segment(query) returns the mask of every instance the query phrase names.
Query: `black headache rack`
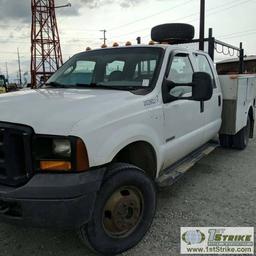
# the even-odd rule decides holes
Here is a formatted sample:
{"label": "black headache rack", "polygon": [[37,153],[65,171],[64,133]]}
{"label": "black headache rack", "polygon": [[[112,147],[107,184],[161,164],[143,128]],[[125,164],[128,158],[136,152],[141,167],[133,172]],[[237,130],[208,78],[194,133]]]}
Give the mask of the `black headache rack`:
{"label": "black headache rack", "polygon": [[32,174],[32,170],[31,145],[32,137],[34,133],[33,129],[27,126],[12,124],[8,123],[0,122],[0,185],[4,185],[16,187],[24,184],[28,181]]}
{"label": "black headache rack", "polygon": [[187,40],[183,42],[172,43],[172,44],[179,45],[189,45],[198,48],[194,50],[202,50],[208,53],[210,57],[211,57],[214,62],[215,59],[215,55],[216,53],[225,55],[226,56],[230,56],[232,57],[236,55],[239,59],[239,74],[243,74],[244,72],[244,51],[242,43],[241,42],[239,47],[238,47],[228,44],[222,41],[218,40],[214,37],[213,36],[213,31],[211,27],[208,34],[208,38],[204,38],[203,41],[204,48],[200,49],[199,45],[202,41],[201,39],[197,39]]}

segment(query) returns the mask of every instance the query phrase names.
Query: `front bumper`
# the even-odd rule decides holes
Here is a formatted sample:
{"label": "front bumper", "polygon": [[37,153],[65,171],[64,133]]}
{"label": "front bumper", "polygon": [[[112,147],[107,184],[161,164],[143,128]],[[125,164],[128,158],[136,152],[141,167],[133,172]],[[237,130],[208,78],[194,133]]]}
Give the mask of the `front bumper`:
{"label": "front bumper", "polygon": [[77,229],[84,224],[90,221],[93,212],[97,194],[101,186],[103,178],[105,172],[105,168],[101,168],[88,171],[88,172],[77,174],[36,174],[28,183],[21,187],[15,188],[0,185],[0,221],[20,225],[47,228]]}

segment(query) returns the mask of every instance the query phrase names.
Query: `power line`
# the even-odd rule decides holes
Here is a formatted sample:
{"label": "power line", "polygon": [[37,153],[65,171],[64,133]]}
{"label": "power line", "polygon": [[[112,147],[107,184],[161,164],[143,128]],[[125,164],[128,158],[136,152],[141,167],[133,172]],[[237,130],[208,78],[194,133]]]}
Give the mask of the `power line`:
{"label": "power line", "polygon": [[[28,44],[29,46],[30,42],[29,41],[25,42],[27,41],[11,41],[7,42],[0,42],[0,44],[17,44],[15,45],[20,44]],[[69,42],[65,43],[62,43],[62,45],[71,46],[69,45],[74,45],[74,46],[78,44],[83,43],[83,41],[81,38],[81,42],[75,43],[67,43]]]}
{"label": "power line", "polygon": [[[230,9],[239,5],[244,4],[248,2],[252,1],[254,0],[248,0],[241,2],[241,0],[236,0],[238,1],[231,1],[227,3],[211,8],[205,11],[208,12],[207,15],[208,16],[214,15],[216,13],[222,12],[228,9]],[[146,28],[145,28],[134,31],[119,35],[112,36],[111,38],[116,37],[121,37],[135,33],[141,32],[142,31],[149,30],[152,28],[150,27]],[[191,17],[193,17],[199,14],[199,12],[197,12],[181,17],[172,20],[169,22],[173,22],[185,19]],[[190,22],[197,21],[200,19],[198,18],[194,19],[189,21]],[[228,7],[223,9],[221,8],[225,7],[228,6]],[[232,4],[233,2],[233,5],[229,6],[228,5]],[[219,10],[220,9],[222,10]]]}
{"label": "power line", "polygon": [[121,25],[118,26],[110,29],[108,30],[112,31],[122,27],[128,26],[132,24],[134,24],[141,21],[152,18],[153,17],[157,16],[161,14],[170,11],[168,10],[172,10],[185,5],[190,3],[196,0],[188,0],[190,1],[186,1],[181,4],[179,4],[177,5],[164,10],[144,17],[128,23]]}
{"label": "power line", "polygon": [[[207,15],[210,16],[218,12],[218,13],[235,7],[249,2],[253,0],[249,0],[243,1],[239,0],[237,1],[233,1],[232,0],[233,6],[231,2],[223,4],[207,10],[209,12],[211,12]],[[244,33],[253,31],[255,30],[247,30],[243,32],[237,32],[229,34],[224,35],[220,36],[226,38],[226,39],[240,37],[238,36],[234,36],[241,33],[244,35],[239,35],[242,36],[247,36],[252,34],[245,34]],[[171,20],[174,21],[190,17],[194,16],[199,13],[197,12],[177,19]],[[138,30],[121,35],[118,36],[121,37],[122,37],[129,34],[146,30],[147,29],[140,30],[142,29]],[[76,43],[65,43],[62,45],[72,45],[76,46],[80,44],[81,43],[74,44]],[[8,52],[4,51],[6,52],[2,52],[2,54],[16,54],[13,52]],[[228,8],[221,9],[222,8],[227,5],[231,5],[232,6],[226,7]],[[12,42],[10,41],[7,43],[19,43],[19,41]],[[199,19],[195,19],[192,21],[196,21]],[[23,52],[23,54],[28,54],[24,52]],[[146,28],[149,29],[151,28]],[[69,53],[72,54],[74,53]],[[221,10],[219,10],[220,8]],[[255,33],[251,33],[253,34]],[[233,37],[230,37],[231,36]]]}
{"label": "power line", "polygon": [[[173,22],[185,19],[191,17],[195,17],[193,16],[199,15],[199,12],[194,12],[194,13],[174,19],[170,20],[170,22]],[[140,29],[135,31],[130,32],[120,35],[115,35],[115,37],[120,37],[135,33],[151,29],[151,27],[147,27],[147,28]],[[234,2],[233,0],[232,2],[226,3],[222,5],[206,10],[207,11],[209,12],[210,11],[221,8],[229,4]],[[192,20],[195,21],[200,20],[197,18],[196,20]],[[242,0],[238,0],[236,1],[240,1]]]}
{"label": "power line", "polygon": [[[245,1],[236,3],[232,5],[227,7],[228,8],[225,8],[219,11],[218,10],[214,11],[214,13],[209,14],[212,15],[216,13],[221,12],[232,9],[233,8],[247,3],[252,1],[256,1],[254,0],[247,0]],[[234,3],[234,1],[232,2]]]}
{"label": "power line", "polygon": [[221,38],[226,40],[227,39],[233,39],[238,38],[251,36],[256,34],[256,30],[254,33],[248,33],[234,36],[226,37],[221,37]]}
{"label": "power line", "polygon": [[[21,25],[15,25],[1,24],[0,27],[0,29],[13,28],[18,29],[16,30],[26,29],[30,29],[31,27],[31,25],[23,26],[25,25],[19,26]],[[97,32],[100,30],[98,29],[78,29],[69,27],[64,29],[66,30],[64,31],[83,31],[87,32],[85,31],[92,32]],[[61,32],[61,29],[60,30]]]}
{"label": "power line", "polygon": [[[210,12],[214,11],[215,12],[211,13],[207,15],[210,16],[218,12],[221,12],[226,10],[248,2],[253,0],[247,0],[243,2],[239,2],[242,0],[239,0],[235,1],[229,2],[219,6],[207,10],[205,11]],[[157,13],[150,16],[145,17],[136,21],[121,25],[115,28],[126,26],[148,18],[151,17],[158,15],[171,9],[178,8],[178,5],[176,6]],[[152,27],[147,27],[149,28],[145,28],[133,31],[123,34],[119,35],[115,35],[110,38],[117,37],[122,37],[131,34],[147,30],[148,30]],[[178,20],[184,19],[198,15],[198,12],[193,12],[195,13],[174,19],[170,21],[173,22],[174,22]],[[87,37],[85,38],[78,38],[81,40],[98,39],[95,37]],[[221,10],[215,10],[226,6],[232,4],[234,5],[228,6],[228,7]],[[76,30],[79,31],[99,31],[97,30],[90,30],[84,29],[86,30]],[[68,35],[62,35],[62,37],[68,37]],[[194,19],[190,22],[194,21],[196,21],[199,19]],[[183,5],[188,3],[189,2],[184,2]],[[9,41],[5,43],[13,43]],[[67,43],[65,44],[69,45],[71,44]],[[20,41],[14,41],[17,42],[22,42]],[[4,43],[6,42],[1,42]]]}
{"label": "power line", "polygon": [[237,32],[229,33],[231,34],[225,34],[219,35],[219,37],[223,37],[224,35],[224,37],[231,36],[239,34],[242,34],[256,31],[255,27],[254,29],[245,30]]}

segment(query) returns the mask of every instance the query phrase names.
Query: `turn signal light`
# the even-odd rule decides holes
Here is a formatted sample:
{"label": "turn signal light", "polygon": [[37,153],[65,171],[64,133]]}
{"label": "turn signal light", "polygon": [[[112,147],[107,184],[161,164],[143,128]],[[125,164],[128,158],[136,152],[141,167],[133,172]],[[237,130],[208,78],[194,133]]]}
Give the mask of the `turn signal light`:
{"label": "turn signal light", "polygon": [[88,155],[86,147],[84,143],[81,139],[78,139],[76,143],[76,168],[77,172],[81,172],[85,171],[89,169],[89,162]]}
{"label": "turn signal light", "polygon": [[70,171],[71,169],[71,162],[65,161],[41,161],[40,164],[40,169],[43,171]]}

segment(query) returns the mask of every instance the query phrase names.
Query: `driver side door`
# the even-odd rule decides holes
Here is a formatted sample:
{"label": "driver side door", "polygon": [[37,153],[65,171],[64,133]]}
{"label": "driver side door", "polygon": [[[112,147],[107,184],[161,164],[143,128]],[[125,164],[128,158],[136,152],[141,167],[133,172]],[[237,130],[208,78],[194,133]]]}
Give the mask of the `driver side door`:
{"label": "driver side door", "polygon": [[[204,127],[206,124],[206,116],[200,106],[200,102],[184,99],[176,99],[173,97],[188,97],[192,96],[192,86],[184,86],[173,87],[172,89],[163,89],[164,107],[163,105],[164,117],[164,125],[165,149],[165,162],[164,164],[165,168],[171,165],[205,143],[204,134]],[[194,69],[191,60],[190,54],[185,52],[174,53],[170,58],[170,64],[167,70],[167,80],[171,81],[176,84],[187,84],[192,83]]]}

